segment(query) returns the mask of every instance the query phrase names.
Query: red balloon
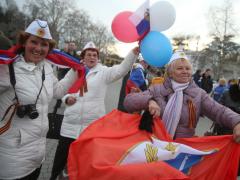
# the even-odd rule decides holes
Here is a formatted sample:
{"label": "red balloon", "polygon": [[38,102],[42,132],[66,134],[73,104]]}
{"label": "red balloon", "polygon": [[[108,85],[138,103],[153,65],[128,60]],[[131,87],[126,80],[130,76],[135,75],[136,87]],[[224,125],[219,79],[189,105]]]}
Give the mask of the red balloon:
{"label": "red balloon", "polygon": [[133,23],[129,20],[129,17],[134,13],[129,11],[125,11],[120,13],[115,16],[112,22],[112,27],[111,25],[112,31],[114,35],[118,40],[123,42],[128,43],[134,42],[139,40],[143,37],[138,35],[136,28]]}

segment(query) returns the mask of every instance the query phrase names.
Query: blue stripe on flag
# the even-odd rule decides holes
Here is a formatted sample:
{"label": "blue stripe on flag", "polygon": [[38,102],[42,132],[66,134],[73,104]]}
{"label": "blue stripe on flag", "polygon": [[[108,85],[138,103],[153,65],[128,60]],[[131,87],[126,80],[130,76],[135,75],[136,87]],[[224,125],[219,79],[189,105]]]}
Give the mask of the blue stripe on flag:
{"label": "blue stripe on flag", "polygon": [[140,87],[145,83],[145,79],[142,71],[144,71],[140,68],[135,68],[134,70],[133,68],[129,78],[131,80],[139,87]]}
{"label": "blue stripe on flag", "polygon": [[140,34],[140,36],[147,32],[150,28],[150,22],[148,20],[144,19],[142,19],[138,25],[137,24],[136,28],[139,36]]}
{"label": "blue stripe on flag", "polygon": [[53,49],[51,53],[56,54],[58,54],[66,57],[79,64],[80,64],[80,59],[78,59],[68,54],[56,49],[54,49],[54,51]]}
{"label": "blue stripe on flag", "polygon": [[185,153],[181,153],[174,159],[173,159],[165,161],[167,163],[173,167],[177,169],[186,174],[187,174],[190,168],[194,165],[200,162],[203,155],[192,155]]}
{"label": "blue stripe on flag", "polygon": [[11,58],[10,57],[4,54],[2,54],[1,53],[0,58],[9,58],[10,61]]}

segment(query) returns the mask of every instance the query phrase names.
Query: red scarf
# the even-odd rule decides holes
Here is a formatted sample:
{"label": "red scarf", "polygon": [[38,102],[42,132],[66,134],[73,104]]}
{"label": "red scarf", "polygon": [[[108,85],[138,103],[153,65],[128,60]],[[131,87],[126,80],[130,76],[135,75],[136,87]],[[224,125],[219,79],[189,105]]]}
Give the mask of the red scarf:
{"label": "red scarf", "polygon": [[[86,72],[85,68],[82,64],[78,63],[72,59],[71,58],[70,56],[62,52],[60,53],[56,53],[59,51],[54,51],[54,53],[50,52],[47,56],[46,59],[53,63],[57,65],[63,66],[67,66],[74,69],[78,74],[78,78],[69,89],[68,92],[69,93],[78,93],[76,92],[80,91],[80,96],[83,96],[83,92],[87,92],[87,88],[86,77],[85,79]],[[17,55],[17,51],[24,47],[20,45],[15,45],[17,46],[12,46],[10,49],[6,50],[0,50],[0,59],[0,64],[8,64],[15,60]],[[6,61],[6,59],[4,60],[3,58],[1,59],[3,56],[7,57],[9,60]]]}

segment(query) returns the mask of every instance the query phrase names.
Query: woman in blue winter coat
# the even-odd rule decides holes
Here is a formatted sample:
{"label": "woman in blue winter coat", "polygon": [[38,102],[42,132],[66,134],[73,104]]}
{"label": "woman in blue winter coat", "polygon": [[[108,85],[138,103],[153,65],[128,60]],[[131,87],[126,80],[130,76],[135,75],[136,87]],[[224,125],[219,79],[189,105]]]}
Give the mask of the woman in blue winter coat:
{"label": "woman in blue winter coat", "polygon": [[220,102],[220,100],[224,92],[228,90],[227,86],[226,85],[226,80],[224,78],[220,78],[222,79],[219,79],[218,86],[215,87],[213,91],[213,99],[217,101],[218,102]]}

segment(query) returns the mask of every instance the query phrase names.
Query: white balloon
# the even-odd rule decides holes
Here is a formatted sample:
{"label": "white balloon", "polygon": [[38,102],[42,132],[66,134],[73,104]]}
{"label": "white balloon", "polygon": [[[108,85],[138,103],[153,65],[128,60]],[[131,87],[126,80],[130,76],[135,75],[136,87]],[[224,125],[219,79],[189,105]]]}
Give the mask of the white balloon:
{"label": "white balloon", "polygon": [[175,21],[176,15],[175,9],[173,6],[173,5],[166,1],[159,1],[155,3],[150,7],[150,25],[151,31],[161,31],[159,32],[166,30],[172,26]]}

